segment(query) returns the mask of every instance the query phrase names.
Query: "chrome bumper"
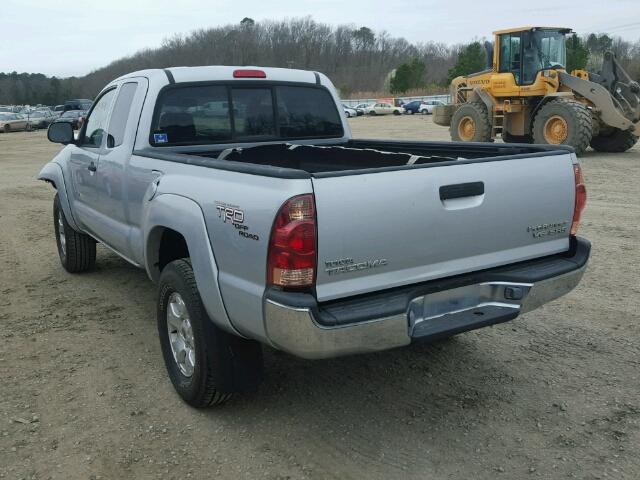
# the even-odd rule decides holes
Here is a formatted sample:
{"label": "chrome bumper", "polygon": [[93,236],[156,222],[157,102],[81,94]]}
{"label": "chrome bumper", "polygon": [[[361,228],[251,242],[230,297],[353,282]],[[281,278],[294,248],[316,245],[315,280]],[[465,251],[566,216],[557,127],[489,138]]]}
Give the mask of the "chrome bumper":
{"label": "chrome bumper", "polygon": [[303,358],[315,359],[378,351],[407,345],[415,338],[435,338],[448,336],[456,333],[510,320],[522,313],[528,312],[569,292],[580,282],[586,268],[586,264],[576,270],[535,283],[492,282],[480,283],[429,294],[412,299],[406,312],[369,321],[334,327],[323,326],[317,322],[311,309],[287,306],[267,298],[264,307],[266,333],[274,347]]}

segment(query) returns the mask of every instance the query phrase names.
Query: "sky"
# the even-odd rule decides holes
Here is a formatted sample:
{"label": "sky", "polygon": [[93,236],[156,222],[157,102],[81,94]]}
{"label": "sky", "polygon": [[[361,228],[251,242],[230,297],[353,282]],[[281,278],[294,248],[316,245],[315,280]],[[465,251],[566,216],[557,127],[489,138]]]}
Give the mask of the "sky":
{"label": "sky", "polygon": [[0,7],[0,72],[33,72],[62,77],[84,75],[117,59],[145,48],[160,46],[162,40],[175,34],[187,34],[193,30],[238,22],[246,16],[258,21],[310,16],[317,21],[332,24],[352,24],[357,27],[367,26],[377,31],[385,30],[395,37],[403,37],[412,42],[436,41],[454,44],[490,36],[493,30],[528,25],[541,25],[570,27],[580,34],[594,31],[611,33],[633,41],[640,39],[640,0],[590,0],[572,1],[546,0],[497,2],[476,0],[318,0],[314,1],[288,0],[183,0],[177,1],[155,0],[109,0],[98,2],[83,0],[2,0]]}

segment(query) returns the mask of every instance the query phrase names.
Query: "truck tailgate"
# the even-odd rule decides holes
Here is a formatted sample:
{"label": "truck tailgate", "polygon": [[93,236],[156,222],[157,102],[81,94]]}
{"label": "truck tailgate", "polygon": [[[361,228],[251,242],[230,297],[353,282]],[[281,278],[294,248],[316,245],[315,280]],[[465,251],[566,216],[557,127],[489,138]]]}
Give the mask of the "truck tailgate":
{"label": "truck tailgate", "polygon": [[317,299],[324,301],[475,271],[566,251],[569,246],[569,235],[573,213],[575,192],[572,153],[531,158],[499,158],[387,171],[334,175],[318,175],[313,181],[317,212],[318,246]]}

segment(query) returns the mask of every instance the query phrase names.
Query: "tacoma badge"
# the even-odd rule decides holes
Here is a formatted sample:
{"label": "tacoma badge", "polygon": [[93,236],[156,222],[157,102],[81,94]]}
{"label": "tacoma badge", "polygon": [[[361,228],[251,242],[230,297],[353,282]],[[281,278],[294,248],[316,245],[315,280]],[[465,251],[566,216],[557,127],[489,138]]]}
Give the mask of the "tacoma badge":
{"label": "tacoma badge", "polygon": [[385,266],[389,263],[387,259],[377,259],[358,262],[351,258],[338,259],[340,260],[325,261],[325,272],[329,275],[339,274],[344,273],[363,270],[371,269]]}

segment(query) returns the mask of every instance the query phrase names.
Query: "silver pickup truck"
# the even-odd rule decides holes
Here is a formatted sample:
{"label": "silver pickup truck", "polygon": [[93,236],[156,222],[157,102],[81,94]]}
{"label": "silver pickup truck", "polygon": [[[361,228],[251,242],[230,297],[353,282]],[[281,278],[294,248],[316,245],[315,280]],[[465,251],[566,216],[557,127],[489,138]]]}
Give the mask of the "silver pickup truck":
{"label": "silver pickup truck", "polygon": [[417,340],[432,340],[506,321],[569,292],[582,279],[591,245],[576,235],[586,196],[581,170],[571,148],[532,145],[353,140],[335,89],[327,77],[316,72],[271,68],[213,66],[139,71],[114,80],[101,91],[77,136],[67,123],[50,125],[48,139],[67,145],[38,175],[57,189],[53,207],[56,241],[63,268],[74,273],[93,268],[97,241],[141,269],[158,285],[157,308],[158,330],[169,379],[186,402],[197,407],[222,403],[234,393],[257,387],[262,377],[262,343],[304,358],[316,359],[395,348]]}

